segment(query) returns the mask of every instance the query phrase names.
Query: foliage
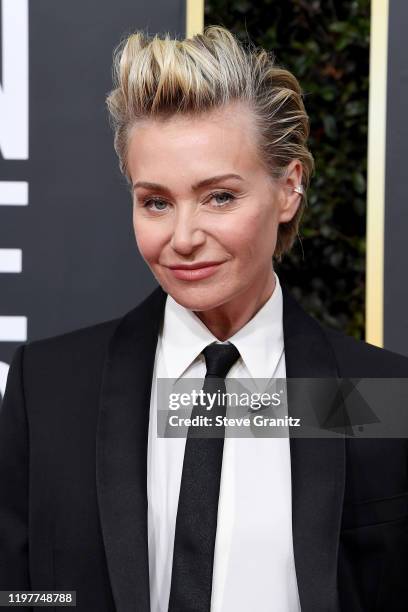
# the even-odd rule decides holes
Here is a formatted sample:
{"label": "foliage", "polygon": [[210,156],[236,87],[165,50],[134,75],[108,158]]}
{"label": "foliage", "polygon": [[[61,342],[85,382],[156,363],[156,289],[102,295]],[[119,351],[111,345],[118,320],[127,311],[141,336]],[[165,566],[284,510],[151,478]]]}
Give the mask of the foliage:
{"label": "foliage", "polygon": [[304,100],[311,122],[310,148],[315,158],[316,170],[308,194],[308,206],[304,215],[299,240],[276,270],[307,311],[324,323],[359,338],[364,338],[365,257],[366,173],[370,0],[258,0],[256,4],[243,0],[206,0],[205,25],[216,24],[226,26],[245,42],[249,40],[274,52],[277,63],[291,70],[300,81],[304,94]]}

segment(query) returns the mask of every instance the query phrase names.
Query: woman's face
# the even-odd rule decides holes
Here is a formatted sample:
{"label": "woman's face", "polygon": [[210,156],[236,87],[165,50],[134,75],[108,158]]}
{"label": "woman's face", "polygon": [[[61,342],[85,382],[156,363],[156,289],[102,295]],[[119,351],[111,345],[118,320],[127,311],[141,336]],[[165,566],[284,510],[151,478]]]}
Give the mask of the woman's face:
{"label": "woman's face", "polygon": [[239,303],[260,294],[273,277],[272,258],[275,248],[279,222],[288,222],[295,214],[300,198],[292,189],[301,181],[301,162],[291,162],[288,178],[278,182],[271,179],[258,157],[252,113],[245,106],[237,103],[196,117],[176,116],[166,120],[146,120],[132,128],[129,144],[128,165],[133,187],[133,222],[137,244],[141,254],[162,288],[184,307],[196,311],[210,310],[234,301]]}

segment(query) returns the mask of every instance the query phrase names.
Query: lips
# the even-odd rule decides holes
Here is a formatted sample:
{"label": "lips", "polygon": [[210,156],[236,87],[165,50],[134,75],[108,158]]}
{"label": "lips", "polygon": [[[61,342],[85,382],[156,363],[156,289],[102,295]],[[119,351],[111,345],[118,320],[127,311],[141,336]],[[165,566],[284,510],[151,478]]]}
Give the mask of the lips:
{"label": "lips", "polygon": [[216,265],[218,265],[222,262],[205,261],[203,262],[199,262],[191,264],[177,264],[168,266],[170,269],[175,270],[193,270],[197,269],[204,268]]}
{"label": "lips", "polygon": [[222,264],[224,262],[201,262],[193,264],[178,264],[171,266],[167,266],[173,276],[179,280],[190,281],[195,281],[204,279],[215,274]]}

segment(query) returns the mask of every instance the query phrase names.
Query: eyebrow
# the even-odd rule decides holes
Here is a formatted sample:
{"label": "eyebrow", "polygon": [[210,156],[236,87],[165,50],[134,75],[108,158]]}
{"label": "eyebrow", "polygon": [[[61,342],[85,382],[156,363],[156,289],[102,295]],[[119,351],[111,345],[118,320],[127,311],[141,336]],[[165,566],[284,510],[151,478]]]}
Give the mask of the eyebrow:
{"label": "eyebrow", "polygon": [[[229,179],[236,179],[242,181],[244,180],[240,175],[232,173],[227,174],[219,175],[208,178],[198,182],[191,187],[194,192],[203,187],[207,187],[219,182],[219,181]],[[136,189],[138,187],[142,187],[148,189],[160,190],[164,192],[170,193],[169,189],[163,185],[157,183],[142,181],[138,181],[133,185],[133,189]]]}

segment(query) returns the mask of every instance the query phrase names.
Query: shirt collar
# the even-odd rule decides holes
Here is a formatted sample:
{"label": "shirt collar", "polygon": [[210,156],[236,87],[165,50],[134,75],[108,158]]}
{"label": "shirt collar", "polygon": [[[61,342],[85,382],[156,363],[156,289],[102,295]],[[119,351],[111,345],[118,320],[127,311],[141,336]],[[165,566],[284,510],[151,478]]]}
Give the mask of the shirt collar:
{"label": "shirt collar", "polygon": [[[236,346],[249,373],[252,378],[272,378],[283,350],[283,329],[282,320],[283,308],[282,291],[278,276],[274,272],[276,283],[272,295],[254,317],[232,336],[227,340]],[[175,379],[181,376],[208,344],[219,341],[204,324],[194,312],[185,308],[177,303],[169,294],[166,301],[163,325],[161,336],[161,343],[166,370],[169,377]]]}

